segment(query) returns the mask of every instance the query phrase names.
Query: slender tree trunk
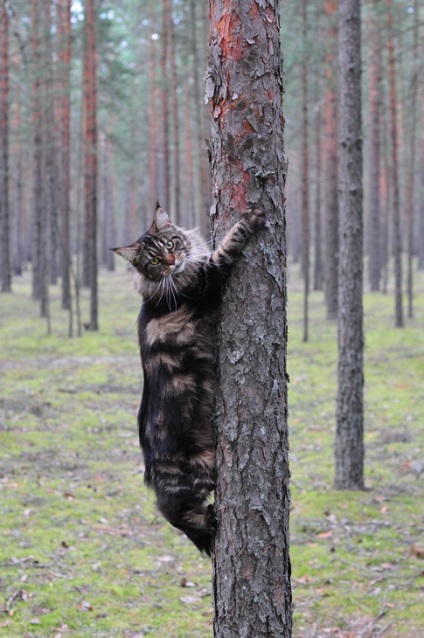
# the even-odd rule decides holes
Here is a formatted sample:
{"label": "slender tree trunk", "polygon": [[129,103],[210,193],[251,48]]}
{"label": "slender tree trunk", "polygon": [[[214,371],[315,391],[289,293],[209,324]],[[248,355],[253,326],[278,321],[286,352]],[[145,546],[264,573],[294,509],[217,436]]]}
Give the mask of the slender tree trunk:
{"label": "slender tree trunk", "polygon": [[410,137],[409,172],[407,182],[407,199],[406,203],[407,223],[407,244],[408,248],[407,273],[408,318],[413,318],[413,265],[414,243],[414,215],[415,191],[416,140],[417,116],[418,69],[418,41],[419,31],[418,0],[414,1],[414,28],[412,57],[414,66],[413,70],[411,86],[410,131]]}
{"label": "slender tree trunk", "polygon": [[199,28],[196,8],[198,5],[195,0],[190,0],[191,32],[191,44],[193,64],[194,114],[196,136],[196,158],[198,166],[198,176],[200,180],[200,186],[199,191],[201,204],[200,209],[195,211],[196,215],[196,225],[204,225],[204,221],[209,213],[210,201],[210,171],[208,165],[206,150],[206,145],[202,117],[202,99],[200,87],[201,79],[203,75],[201,64],[201,56],[199,55],[198,38]]}
{"label": "slender tree trunk", "polygon": [[338,375],[337,418],[335,454],[335,489],[364,489],[363,400],[363,311],[362,307],[363,211],[362,162],[361,79],[361,33],[360,0],[340,0],[339,15],[339,77],[340,97],[339,120],[339,189],[340,215],[339,296],[338,313],[338,344],[339,352]]}
{"label": "slender tree trunk", "polygon": [[321,189],[322,173],[321,169],[322,153],[321,131],[322,125],[322,119],[320,105],[316,107],[315,122],[315,127],[316,161],[315,176],[316,180],[315,189],[314,233],[314,281],[313,285],[315,291],[322,290],[323,286],[322,240],[321,205]]}
{"label": "slender tree trunk", "polygon": [[184,175],[184,206],[185,216],[184,223],[189,227],[195,226],[194,195],[194,180],[193,157],[192,122],[191,112],[190,83],[187,78],[185,86],[184,119],[184,128],[185,132],[184,139],[185,156]]}
{"label": "slender tree trunk", "polygon": [[[420,202],[419,206],[418,229],[419,240],[418,245],[418,269],[422,271],[424,268],[424,138],[422,138],[420,142],[420,169],[419,173],[420,183]],[[424,121],[424,109],[422,106],[422,121]]]}
{"label": "slender tree trunk", "polygon": [[[113,175],[111,167],[112,163],[112,144],[110,139],[106,137],[103,144],[103,212],[102,239],[103,263],[109,271],[114,271],[114,265],[113,252],[109,249],[113,245],[114,233],[113,204]],[[128,192],[131,194],[131,187]]]}
{"label": "slender tree trunk", "polygon": [[85,142],[84,155],[85,164],[84,175],[84,197],[87,233],[88,237],[87,252],[90,295],[90,313],[89,330],[98,330],[98,302],[97,279],[97,141],[96,102],[97,104],[95,33],[95,19],[94,0],[85,0],[85,7],[85,76],[86,80],[84,89],[85,125],[84,138]]}
{"label": "slender tree trunk", "polygon": [[9,21],[7,9],[4,0],[0,4],[0,223],[1,233],[0,256],[1,292],[11,292],[11,281],[10,222],[9,199],[8,195],[9,181]]}
{"label": "slender tree trunk", "polygon": [[58,55],[60,74],[60,96],[59,100],[60,106],[60,180],[61,186],[60,193],[61,199],[60,203],[61,219],[61,240],[60,244],[62,251],[61,265],[62,287],[62,308],[71,310],[70,269],[71,265],[70,228],[70,188],[71,184],[70,177],[70,74],[71,52],[71,0],[59,0],[57,7],[58,11],[59,51]]}
{"label": "slender tree trunk", "polygon": [[216,501],[218,524],[214,562],[215,638],[259,638],[267,636],[289,637],[291,633],[291,600],[288,521],[289,514],[286,355],[286,254],[284,200],[286,169],[283,147],[282,92],[279,16],[279,1],[264,6],[253,0],[210,0],[210,43],[206,93],[211,102],[211,147],[214,203],[212,209],[215,242],[219,240],[244,210],[257,204],[266,212],[269,227],[245,249],[249,256],[235,269],[224,298],[218,342],[219,377],[216,402],[218,478]]}
{"label": "slender tree trunk", "polygon": [[392,166],[393,210],[393,244],[395,279],[395,323],[396,327],[403,327],[404,323],[402,289],[402,274],[400,216],[399,174],[398,173],[398,136],[397,113],[397,97],[396,80],[395,57],[393,35],[393,29],[392,0],[386,0],[387,6],[387,16],[388,38],[387,44],[388,50],[389,91],[390,111],[391,150]]}
{"label": "slender tree trunk", "polygon": [[148,64],[149,68],[149,195],[150,211],[154,211],[158,198],[157,173],[157,145],[158,141],[157,118],[157,103],[156,96],[157,92],[156,81],[156,65],[155,42],[153,38],[154,28],[154,0],[150,0],[149,5],[149,60]]}
{"label": "slender tree trunk", "polygon": [[179,133],[180,129],[179,110],[177,85],[178,85],[176,42],[175,41],[175,27],[173,17],[171,12],[169,24],[170,36],[171,60],[170,58],[171,68],[172,100],[172,117],[173,139],[173,178],[174,192],[173,196],[174,204],[174,213],[177,224],[182,224],[181,215],[181,187],[180,164],[180,152]]}
{"label": "slender tree trunk", "polygon": [[338,243],[339,239],[338,222],[339,212],[337,180],[338,176],[337,129],[338,113],[337,113],[335,80],[337,35],[337,23],[335,19],[337,14],[338,4],[335,0],[325,0],[325,13],[327,21],[327,49],[325,57],[325,71],[327,91],[325,97],[325,144],[324,148],[325,160],[325,171],[324,175],[326,228],[325,237],[325,293],[327,312],[327,318],[331,320],[337,318],[338,304]]}
{"label": "slender tree trunk", "polygon": [[[21,141],[21,115],[20,92],[20,87],[16,86],[16,96],[13,113],[12,127],[14,139],[14,142],[12,154],[15,160],[15,168],[14,166],[15,178],[13,188],[13,223],[12,259],[13,273],[21,276],[25,259],[25,254],[23,237],[24,223],[23,188],[23,163]],[[17,65],[19,56],[15,55],[15,62]]]}
{"label": "slender tree trunk", "polygon": [[304,47],[303,51],[302,68],[302,110],[303,114],[302,129],[302,159],[301,182],[302,214],[302,267],[304,282],[304,302],[303,325],[303,341],[307,343],[309,339],[308,330],[308,302],[310,283],[310,215],[309,192],[309,156],[308,133],[308,80],[307,27],[307,0],[302,0],[302,38]]}
{"label": "slender tree trunk", "polygon": [[171,9],[170,0],[162,0],[162,30],[161,37],[162,41],[161,62],[161,97],[160,101],[161,111],[161,143],[160,148],[161,160],[160,165],[159,196],[161,205],[165,210],[169,211],[170,201],[170,179],[169,124],[169,83],[168,60],[169,28]]}
{"label": "slender tree trunk", "polygon": [[42,111],[43,123],[43,143],[45,198],[46,232],[48,236],[46,240],[48,267],[48,283],[57,284],[57,258],[58,244],[57,240],[59,203],[58,192],[58,180],[55,129],[55,117],[54,102],[55,92],[53,70],[54,61],[52,47],[52,33],[53,29],[52,12],[52,0],[44,0],[43,5],[43,83],[43,107]]}
{"label": "slender tree trunk", "polygon": [[380,117],[382,90],[381,45],[380,28],[376,14],[377,0],[375,0],[373,10],[369,24],[369,39],[371,44],[370,57],[369,89],[370,103],[370,129],[369,178],[370,236],[368,245],[369,263],[369,279],[371,291],[378,291],[380,286],[382,263],[381,253],[382,245],[380,215],[380,133],[381,129]]}
{"label": "slender tree trunk", "polygon": [[42,172],[42,128],[40,94],[41,59],[40,50],[40,5],[39,0],[31,0],[32,75],[33,79],[32,90],[32,121],[33,143],[33,239],[31,249],[31,256],[33,276],[32,281],[32,295],[34,299],[41,300],[44,281],[42,274],[43,256],[43,195]]}

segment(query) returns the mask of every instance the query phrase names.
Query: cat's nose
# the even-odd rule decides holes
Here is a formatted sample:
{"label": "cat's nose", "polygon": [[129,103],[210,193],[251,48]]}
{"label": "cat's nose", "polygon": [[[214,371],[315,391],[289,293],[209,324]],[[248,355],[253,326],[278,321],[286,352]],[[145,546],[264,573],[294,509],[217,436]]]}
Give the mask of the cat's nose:
{"label": "cat's nose", "polygon": [[163,257],[163,263],[167,265],[172,265],[175,263],[175,259],[174,255],[169,253],[165,253],[165,254]]}

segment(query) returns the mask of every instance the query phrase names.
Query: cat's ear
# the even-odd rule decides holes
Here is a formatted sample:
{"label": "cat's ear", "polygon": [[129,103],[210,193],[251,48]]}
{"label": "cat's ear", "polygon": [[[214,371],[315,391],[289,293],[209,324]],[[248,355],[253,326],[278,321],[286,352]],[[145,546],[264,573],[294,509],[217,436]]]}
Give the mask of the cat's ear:
{"label": "cat's ear", "polygon": [[158,205],[155,212],[154,217],[153,227],[158,231],[160,231],[172,224],[166,212]]}
{"label": "cat's ear", "polygon": [[120,247],[111,249],[112,251],[121,256],[133,265],[137,261],[137,257],[139,256],[141,246],[139,242],[136,242],[132,244],[124,247]]}

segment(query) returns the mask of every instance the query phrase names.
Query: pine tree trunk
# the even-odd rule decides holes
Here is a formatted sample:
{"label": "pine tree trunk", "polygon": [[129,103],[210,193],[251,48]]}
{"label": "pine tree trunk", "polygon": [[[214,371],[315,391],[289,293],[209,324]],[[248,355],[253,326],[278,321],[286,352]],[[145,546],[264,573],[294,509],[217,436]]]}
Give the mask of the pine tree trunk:
{"label": "pine tree trunk", "polygon": [[95,21],[94,0],[85,0],[85,74],[84,99],[85,113],[84,120],[85,124],[84,137],[85,144],[84,151],[85,166],[84,171],[84,197],[87,237],[87,257],[90,294],[90,313],[89,330],[98,330],[97,258],[97,148],[96,97],[96,62],[95,39]]}
{"label": "pine tree trunk", "polygon": [[282,88],[278,1],[263,7],[254,0],[237,0],[229,4],[224,0],[210,0],[210,43],[206,93],[211,102],[211,148],[214,203],[212,207],[215,244],[245,210],[259,204],[267,214],[268,228],[250,242],[232,276],[223,301],[222,322],[218,337],[219,376],[216,405],[218,480],[216,499],[218,526],[214,562],[215,638],[260,638],[266,636],[290,637],[291,633],[291,600],[288,519],[289,515],[286,350],[286,254],[284,200],[286,169],[283,147]]}
{"label": "pine tree trunk", "polygon": [[304,45],[302,64],[302,130],[302,167],[301,172],[302,224],[302,269],[304,281],[304,301],[303,324],[303,341],[307,343],[309,339],[308,330],[308,302],[310,283],[310,216],[309,193],[309,156],[308,133],[308,80],[307,27],[307,0],[302,0],[302,38]]}
{"label": "pine tree trunk", "polygon": [[364,456],[363,433],[363,320],[362,299],[363,219],[361,91],[361,37],[360,0],[341,0],[339,11],[339,84],[340,90],[339,127],[339,187],[340,221],[339,290],[338,319],[338,342],[339,352],[336,441],[335,448],[335,489],[364,489],[363,462]]}
{"label": "pine tree trunk", "polygon": [[169,24],[171,8],[170,5],[170,0],[162,0],[162,27],[161,38],[162,42],[161,61],[161,96],[160,100],[161,116],[161,135],[160,154],[161,158],[160,167],[160,176],[158,181],[159,191],[159,201],[162,207],[169,212],[170,200],[170,164],[169,141],[169,87],[168,56],[169,30]]}
{"label": "pine tree trunk", "polygon": [[337,318],[338,306],[338,249],[339,236],[338,223],[339,211],[337,182],[338,178],[337,129],[338,116],[337,112],[335,79],[336,69],[337,24],[335,20],[337,14],[338,4],[333,0],[325,0],[325,12],[327,24],[327,47],[325,65],[325,71],[327,91],[325,97],[325,143],[324,147],[325,161],[324,177],[325,189],[325,218],[326,222],[325,243],[325,295],[327,311],[327,318],[331,320]]}
{"label": "pine tree trunk", "polygon": [[62,253],[61,264],[62,288],[62,308],[71,309],[70,273],[71,263],[70,232],[70,104],[70,74],[71,52],[71,0],[59,0],[57,7],[58,13],[59,51],[58,55],[60,74],[60,158],[60,184],[61,238],[60,245]]}
{"label": "pine tree trunk", "polygon": [[11,286],[10,219],[8,190],[9,184],[9,146],[8,142],[9,132],[9,22],[7,9],[4,2],[0,2],[0,9],[0,226],[1,230],[0,261],[1,292],[11,292]]}
{"label": "pine tree trunk", "polygon": [[371,291],[379,291],[380,285],[382,264],[381,253],[382,243],[380,217],[380,137],[381,133],[380,116],[382,89],[381,46],[380,28],[377,19],[376,10],[373,6],[373,13],[370,18],[369,27],[369,40],[371,44],[370,59],[369,89],[370,103],[370,124],[369,179],[369,200],[370,214],[368,251],[369,259],[368,265],[369,279]]}
{"label": "pine tree trunk", "polygon": [[388,53],[389,90],[390,112],[391,148],[392,170],[393,208],[393,246],[395,277],[395,323],[396,327],[404,327],[402,288],[402,274],[400,216],[399,176],[398,171],[398,137],[397,114],[397,98],[396,79],[395,58],[393,34],[392,0],[386,0],[387,4],[387,16],[388,38],[387,44]]}
{"label": "pine tree trunk", "polygon": [[37,300],[41,300],[44,281],[42,274],[43,262],[43,194],[42,171],[42,126],[40,96],[40,77],[41,73],[40,64],[41,57],[40,52],[40,0],[31,0],[31,8],[32,72],[33,79],[32,90],[32,118],[33,140],[33,239],[31,249],[32,273],[32,297]]}
{"label": "pine tree trunk", "polygon": [[149,203],[150,211],[154,211],[158,200],[157,169],[157,144],[158,140],[157,119],[157,103],[156,96],[157,92],[156,83],[156,65],[155,44],[153,39],[154,21],[154,0],[150,0],[149,5],[149,33],[150,37],[149,44],[149,59],[148,63],[149,69],[149,196]]}
{"label": "pine tree trunk", "polygon": [[323,286],[322,240],[321,204],[321,188],[322,172],[321,168],[322,158],[322,143],[321,136],[322,120],[321,109],[318,107],[316,111],[315,120],[315,140],[316,150],[315,154],[316,158],[315,175],[315,192],[314,227],[314,267],[313,286],[315,291],[322,290]]}
{"label": "pine tree trunk", "polygon": [[195,189],[194,184],[193,149],[192,123],[191,110],[192,104],[189,80],[187,78],[185,85],[184,116],[184,149],[185,153],[184,176],[184,207],[185,217],[183,221],[186,226],[190,228],[196,225],[194,206],[194,193]]}
{"label": "pine tree trunk", "polygon": [[[24,223],[23,188],[23,163],[21,141],[21,115],[20,92],[19,85],[16,89],[16,96],[13,113],[12,128],[14,139],[12,154],[15,162],[14,169],[15,178],[13,192],[13,212],[12,217],[14,221],[13,225],[12,240],[12,267],[15,275],[21,275],[25,258],[25,253],[23,237]],[[19,55],[15,55],[14,63],[17,63]]]}
{"label": "pine tree trunk", "polygon": [[208,165],[202,114],[203,101],[200,89],[200,84],[203,77],[203,71],[201,65],[201,57],[199,53],[198,41],[199,27],[197,19],[196,3],[195,0],[190,0],[191,32],[191,43],[193,66],[194,111],[194,117],[196,136],[195,155],[198,167],[198,177],[200,181],[200,185],[199,192],[201,205],[195,210],[196,218],[195,224],[199,226],[203,226],[210,207],[210,171]]}
{"label": "pine tree trunk", "polygon": [[171,56],[170,62],[171,66],[172,102],[172,117],[173,139],[173,181],[174,191],[173,196],[175,221],[180,225],[182,224],[181,215],[181,187],[180,164],[180,151],[179,134],[180,128],[179,111],[177,86],[178,84],[176,43],[175,40],[175,26],[171,12],[169,23]]}
{"label": "pine tree trunk", "polygon": [[418,41],[419,31],[418,0],[414,1],[414,24],[413,47],[412,55],[414,68],[413,69],[411,84],[411,102],[409,118],[410,122],[410,147],[408,173],[406,206],[407,220],[407,286],[408,308],[408,318],[413,318],[413,265],[414,243],[414,213],[415,181],[416,150],[417,116],[417,98],[419,73],[418,68]]}

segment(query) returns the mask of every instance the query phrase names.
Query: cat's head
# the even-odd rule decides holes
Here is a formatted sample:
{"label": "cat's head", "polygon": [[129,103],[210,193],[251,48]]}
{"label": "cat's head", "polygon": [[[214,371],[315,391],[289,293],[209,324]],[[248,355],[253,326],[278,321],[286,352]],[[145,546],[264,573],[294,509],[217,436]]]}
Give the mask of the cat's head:
{"label": "cat's head", "polygon": [[173,224],[163,209],[158,206],[154,214],[153,223],[146,233],[130,245],[112,249],[116,253],[124,258],[136,269],[136,287],[142,295],[151,297],[168,287],[179,290],[187,286],[192,278],[200,257],[204,258],[208,253],[207,245],[201,238],[196,231],[186,231]]}
{"label": "cat's head", "polygon": [[183,271],[186,265],[186,260],[190,250],[190,241],[184,232],[173,224],[162,208],[158,207],[155,212],[152,225],[147,232],[136,241],[130,245],[113,249],[115,253],[123,257],[140,273],[147,279],[157,281],[172,274],[176,275]]}

